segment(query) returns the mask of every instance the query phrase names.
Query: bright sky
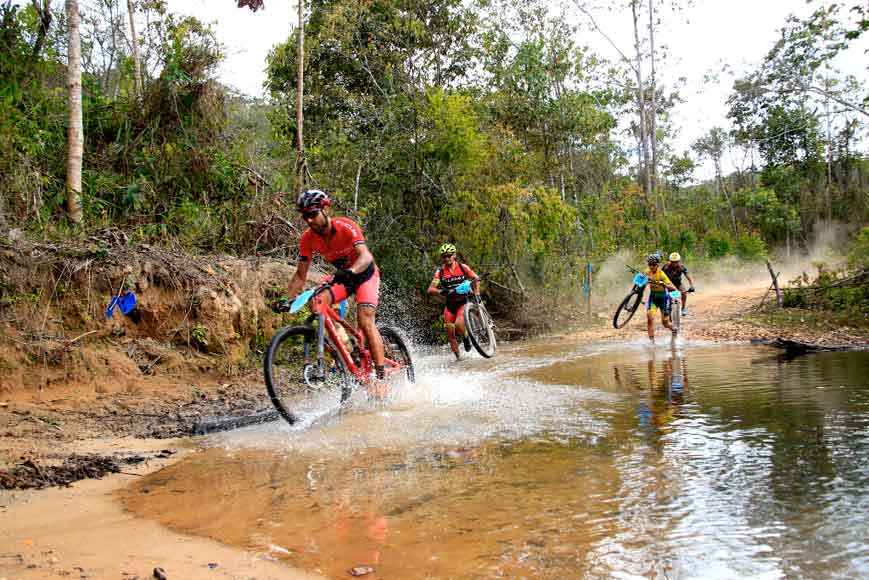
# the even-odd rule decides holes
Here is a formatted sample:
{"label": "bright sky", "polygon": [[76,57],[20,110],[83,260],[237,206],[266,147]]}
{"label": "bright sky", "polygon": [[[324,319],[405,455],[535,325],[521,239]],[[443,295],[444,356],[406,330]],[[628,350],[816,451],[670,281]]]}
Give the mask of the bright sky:
{"label": "bright sky", "polygon": [[[673,87],[678,77],[686,77],[686,83],[680,90],[684,103],[677,106],[673,116],[680,133],[675,140],[674,147],[679,153],[714,126],[728,127],[725,102],[732,85],[732,77],[721,75],[720,83],[704,83],[705,74],[720,69],[725,62],[736,72],[748,71],[753,63],[758,63],[772,46],[789,13],[807,16],[819,3],[808,4],[803,0],[695,0],[694,5],[680,12],[662,11],[658,15],[664,23],[655,40],[658,46],[667,45],[672,58],[658,65],[659,79]],[[235,0],[167,0],[172,11],[191,14],[214,23],[218,37],[226,47],[227,57],[220,70],[221,81],[248,94],[263,95],[265,56],[271,47],[287,38],[296,23],[296,3],[292,0],[265,0],[265,8],[256,13],[237,8]],[[630,11],[594,11],[596,21],[625,54],[629,54],[632,46],[632,23]],[[864,46],[852,48],[838,65],[843,70],[862,78],[867,76],[865,47],[869,42],[860,42]],[[584,29],[576,41],[615,61],[619,55],[601,35]],[[710,168],[704,166],[695,177],[711,177]],[[584,18],[576,10],[578,22]]]}

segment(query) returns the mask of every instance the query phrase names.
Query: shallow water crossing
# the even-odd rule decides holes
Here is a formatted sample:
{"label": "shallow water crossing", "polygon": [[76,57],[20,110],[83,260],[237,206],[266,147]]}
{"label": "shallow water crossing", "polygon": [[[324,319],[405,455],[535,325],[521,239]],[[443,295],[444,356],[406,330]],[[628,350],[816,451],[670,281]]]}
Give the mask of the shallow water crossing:
{"label": "shallow water crossing", "polygon": [[445,356],[423,359],[417,382],[386,404],[359,403],[343,414],[296,429],[276,423],[209,438],[205,450],[138,482],[121,495],[128,509],[182,532],[210,537],[329,577],[344,578],[354,566],[372,566],[376,572],[366,578],[632,577],[868,577],[869,563],[869,353],[826,353],[789,360],[769,348],[696,344],[652,348],[640,343],[616,343],[592,346],[525,344],[507,348],[494,359],[445,364]]}

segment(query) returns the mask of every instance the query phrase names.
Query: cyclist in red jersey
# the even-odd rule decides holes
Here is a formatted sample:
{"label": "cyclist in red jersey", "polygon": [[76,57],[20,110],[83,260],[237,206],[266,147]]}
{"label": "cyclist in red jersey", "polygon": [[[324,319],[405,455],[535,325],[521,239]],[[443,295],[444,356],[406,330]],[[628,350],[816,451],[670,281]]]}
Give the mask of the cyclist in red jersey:
{"label": "cyclist in red jersey", "polygon": [[296,206],[309,228],[301,235],[298,267],[288,286],[289,296],[296,296],[303,288],[313,255],[317,254],[337,268],[331,279],[332,284],[328,292],[321,293],[314,299],[318,306],[324,304],[331,306],[355,293],[357,302],[357,323],[365,335],[375,364],[377,379],[384,379],[384,349],[382,339],[376,326],[375,315],[379,300],[380,275],[372,254],[368,248],[362,231],[358,224],[346,217],[330,217],[329,210],[332,201],[327,194],[319,190],[308,190],[299,195]]}
{"label": "cyclist in red jersey", "polygon": [[451,349],[457,360],[461,359],[456,336],[456,331],[461,336],[466,351],[470,351],[471,345],[467,336],[464,322],[463,311],[468,297],[455,293],[455,288],[466,280],[470,280],[475,301],[479,299],[479,278],[471,268],[456,259],[456,247],[452,244],[446,243],[441,246],[440,250],[443,263],[435,272],[432,280],[428,289],[428,294],[441,294],[445,296],[446,302],[443,315],[448,338]]}

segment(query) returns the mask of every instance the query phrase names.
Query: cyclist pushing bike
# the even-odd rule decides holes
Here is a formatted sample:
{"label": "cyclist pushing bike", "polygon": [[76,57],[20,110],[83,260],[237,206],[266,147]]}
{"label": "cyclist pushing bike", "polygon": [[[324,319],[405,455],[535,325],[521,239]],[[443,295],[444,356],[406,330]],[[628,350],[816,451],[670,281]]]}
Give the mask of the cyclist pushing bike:
{"label": "cyclist pushing bike", "polygon": [[[694,292],[694,285],[693,280],[688,273],[688,270],[682,262],[679,252],[672,252],[669,256],[669,262],[661,268],[674,285],[678,289],[682,292],[681,299],[682,303],[681,316],[688,316],[687,301],[687,293]],[[691,286],[686,289],[682,279],[683,274]]]}
{"label": "cyclist pushing bike", "polygon": [[647,328],[650,341],[654,343],[654,316],[655,310],[661,310],[661,323],[675,335],[676,331],[670,321],[670,298],[667,291],[677,289],[660,267],[660,257],[657,253],[648,255],[647,260],[648,267],[645,271],[650,288],[650,292],[647,305]]}
{"label": "cyclist pushing bike", "polygon": [[295,296],[302,290],[314,254],[318,254],[337,269],[331,279],[328,291],[317,294],[313,299],[314,309],[328,308],[355,294],[357,301],[357,324],[364,334],[370,349],[375,368],[375,374],[378,380],[385,379],[383,341],[375,323],[375,315],[379,300],[380,273],[368,248],[362,230],[358,224],[346,217],[331,217],[329,208],[332,203],[330,198],[324,191],[312,189],[299,194],[296,205],[308,227],[300,238],[298,267],[288,286],[289,296]]}
{"label": "cyclist pushing bike", "polygon": [[457,247],[450,243],[444,243],[440,248],[442,265],[436,269],[428,290],[431,295],[440,294],[444,296],[446,300],[443,316],[450,347],[457,360],[461,359],[456,336],[457,330],[462,339],[463,345],[466,351],[471,350],[471,343],[468,336],[463,313],[468,295],[457,292],[458,287],[466,281],[470,281],[474,300],[479,302],[479,276],[468,266],[456,260]]}

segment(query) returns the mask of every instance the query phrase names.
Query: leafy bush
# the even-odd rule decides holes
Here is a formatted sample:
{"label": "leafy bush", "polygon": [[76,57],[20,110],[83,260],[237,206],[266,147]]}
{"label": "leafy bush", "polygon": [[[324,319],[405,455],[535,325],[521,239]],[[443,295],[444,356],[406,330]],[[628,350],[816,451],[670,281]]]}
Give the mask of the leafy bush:
{"label": "leafy bush", "polygon": [[805,272],[790,282],[788,287],[783,290],[783,305],[787,308],[799,308],[830,311],[852,324],[859,325],[869,323],[869,275],[864,271],[853,276],[844,270],[828,270],[820,264],[817,277],[812,280]]}
{"label": "leafy bush", "polygon": [[705,239],[706,251],[707,256],[712,259],[719,258],[729,255],[733,252],[733,245],[730,236],[723,232],[715,230],[708,233]]}
{"label": "leafy bush", "polygon": [[759,260],[766,256],[766,245],[763,239],[755,234],[741,234],[736,241],[735,250],[737,255],[744,260]]}
{"label": "leafy bush", "polygon": [[697,243],[697,237],[691,230],[683,230],[679,235],[677,245],[678,251],[684,256],[692,256],[695,251],[695,247]]}
{"label": "leafy bush", "polygon": [[848,257],[848,262],[849,266],[855,269],[869,269],[869,227],[863,227],[855,239]]}

